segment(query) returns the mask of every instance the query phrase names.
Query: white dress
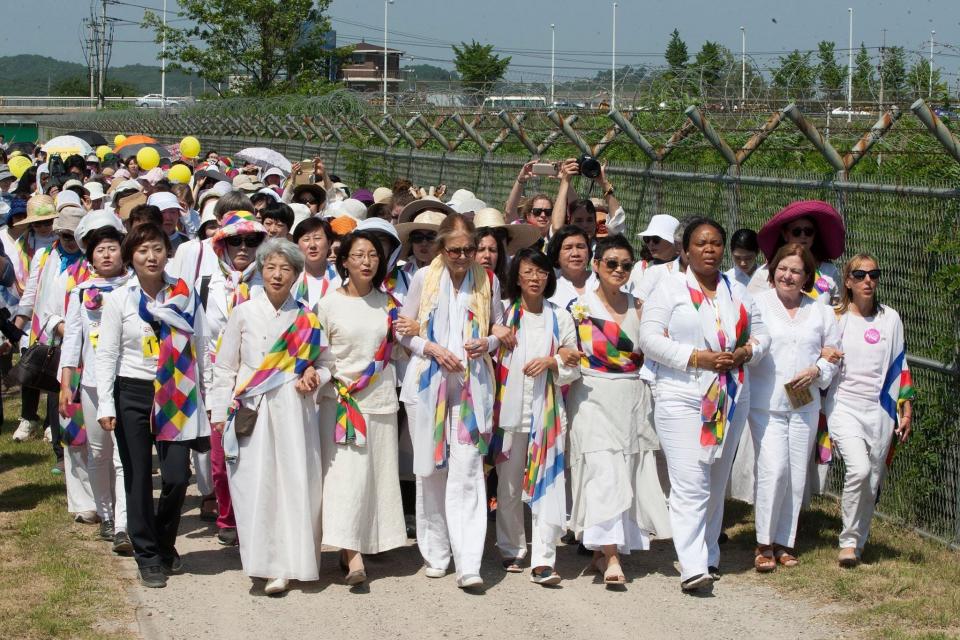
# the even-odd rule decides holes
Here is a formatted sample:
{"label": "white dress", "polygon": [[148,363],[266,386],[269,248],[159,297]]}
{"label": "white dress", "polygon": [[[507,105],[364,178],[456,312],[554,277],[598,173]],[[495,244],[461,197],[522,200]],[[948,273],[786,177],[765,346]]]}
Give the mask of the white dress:
{"label": "white dress", "polygon": [[[571,385],[567,397],[567,407],[569,418],[571,491],[573,502],[569,526],[587,547],[617,543],[620,553],[649,548],[649,535],[662,539],[672,536],[665,499],[656,468],[655,451],[659,449],[659,442],[653,426],[649,388],[639,378],[639,373],[611,374],[581,366],[581,378]],[[628,311],[620,329],[634,344],[634,351],[639,352],[639,315],[633,310],[634,298],[628,294]],[[592,290],[578,301],[587,306],[591,316],[608,321],[613,319]]]}
{"label": "white dress", "polygon": [[[229,485],[237,526],[242,564],[245,573],[251,577],[292,579],[307,581],[318,579],[321,547],[321,519],[322,475],[318,410],[313,397],[301,395],[292,384],[284,384],[262,395],[258,403],[253,405],[258,412],[256,425],[250,437],[239,437],[239,458],[228,466]],[[234,309],[226,325],[215,365],[211,404],[213,422],[225,422],[235,388],[247,380],[279,337],[295,320],[299,307],[289,297],[277,311],[265,295],[255,297]]]}
{"label": "white dress", "polygon": [[[335,432],[337,409],[336,393],[332,383],[321,389],[320,415],[321,446],[324,478],[323,523],[323,544],[368,554],[378,553],[404,545],[407,539],[399,485],[397,414],[399,407],[393,363],[388,363],[375,380],[354,396],[366,423],[367,440],[364,446],[335,443]],[[376,289],[363,297],[352,297],[332,288],[318,303],[317,314],[328,337],[329,346],[320,359],[334,377],[347,385],[355,381],[372,360],[387,331],[386,293]]]}

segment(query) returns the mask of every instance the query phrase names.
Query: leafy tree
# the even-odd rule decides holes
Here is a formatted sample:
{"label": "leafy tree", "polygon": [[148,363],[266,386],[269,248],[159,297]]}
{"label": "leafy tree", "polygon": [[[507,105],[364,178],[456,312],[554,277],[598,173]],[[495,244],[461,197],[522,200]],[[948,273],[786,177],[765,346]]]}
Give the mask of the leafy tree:
{"label": "leafy tree", "polygon": [[699,75],[701,94],[708,90],[717,87],[724,71],[729,68],[732,58],[730,51],[718,43],[709,41],[704,42],[700,51],[696,54],[692,67]]}
{"label": "leafy tree", "polygon": [[408,71],[413,73],[418,81],[454,81],[459,79],[458,74],[454,71],[449,70],[436,66],[428,64],[419,64],[402,67],[402,71]]}
{"label": "leafy tree", "polygon": [[861,46],[855,57],[853,75],[852,74],[853,95],[854,99],[858,101],[872,100],[873,88],[876,83],[876,78],[872,61],[865,45],[861,42]]}
{"label": "leafy tree", "polygon": [[454,64],[456,69],[459,73],[464,87],[474,90],[478,96],[484,95],[494,83],[503,78],[511,60],[510,56],[503,58],[493,53],[493,45],[484,45],[472,40],[470,44],[461,42],[460,46],[451,45],[455,56]]}
{"label": "leafy tree", "polygon": [[229,80],[231,76],[243,76],[242,92],[257,95],[275,91],[283,84],[292,85],[296,73],[313,71],[321,78],[323,73],[318,69],[330,55],[324,47],[324,38],[329,29],[329,22],[323,15],[332,0],[179,0],[178,17],[192,23],[185,27],[163,26],[162,19],[152,11],[145,12],[142,27],[154,29],[158,44],[166,33],[168,57],[176,68],[195,72],[213,85]]}
{"label": "leafy tree", "polygon": [[824,96],[830,99],[836,99],[842,95],[845,76],[844,72],[837,62],[835,56],[836,43],[829,41],[821,41],[818,45],[818,56],[817,75],[819,87]]}
{"label": "leafy tree", "polygon": [[[54,96],[85,97],[89,96],[89,76],[81,75],[68,78],[62,80],[53,85],[51,92]],[[137,87],[131,84],[106,78],[104,90],[105,95],[121,97],[130,96],[136,96],[139,92]]]}
{"label": "leafy tree", "polygon": [[811,65],[812,52],[802,53],[797,49],[785,56],[779,58],[779,66],[773,72],[773,86],[786,89],[793,93],[807,93],[815,86],[816,76],[816,69]]}
{"label": "leafy tree", "polygon": [[686,43],[680,37],[678,29],[675,28],[671,34],[670,40],[665,51],[665,58],[671,70],[675,75],[679,75],[687,66],[689,55]]}
{"label": "leafy tree", "polygon": [[[930,86],[930,64],[928,59],[921,57],[910,69],[907,75],[906,84],[911,98],[928,98]],[[944,96],[948,91],[946,83],[942,82],[940,69],[934,68],[932,80],[933,98],[942,100]]]}
{"label": "leafy tree", "polygon": [[899,99],[905,92],[907,77],[907,72],[905,58],[905,53],[903,47],[897,46],[892,46],[885,49],[882,59],[882,74],[884,86],[885,96],[889,96],[895,99]]}

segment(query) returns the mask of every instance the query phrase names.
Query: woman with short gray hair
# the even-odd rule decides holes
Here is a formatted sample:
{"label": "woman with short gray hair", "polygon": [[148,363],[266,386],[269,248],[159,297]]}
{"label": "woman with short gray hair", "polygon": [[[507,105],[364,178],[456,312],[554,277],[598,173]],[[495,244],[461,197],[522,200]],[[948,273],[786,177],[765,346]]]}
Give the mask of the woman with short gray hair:
{"label": "woman with short gray hair", "polygon": [[263,292],[233,310],[226,323],[216,361],[210,402],[213,428],[222,433],[243,568],[248,576],[266,579],[265,594],[274,595],[287,591],[289,580],[312,581],[319,577],[322,482],[319,419],[314,392],[329,379],[330,373],[315,366],[327,343],[316,315],[290,297],[291,288],[305,265],[297,245],[280,238],[262,242],[255,259],[263,281]]}

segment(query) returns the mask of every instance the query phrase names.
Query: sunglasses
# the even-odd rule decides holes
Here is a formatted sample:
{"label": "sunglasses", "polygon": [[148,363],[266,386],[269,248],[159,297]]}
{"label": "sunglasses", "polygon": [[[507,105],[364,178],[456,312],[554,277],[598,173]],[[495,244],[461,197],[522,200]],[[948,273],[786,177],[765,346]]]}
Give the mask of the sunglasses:
{"label": "sunglasses", "polygon": [[75,237],[74,234],[70,233],[62,233],[62,232],[58,234],[59,238],[63,241],[74,241]]}
{"label": "sunglasses", "polygon": [[450,258],[465,257],[471,257],[475,255],[477,250],[477,247],[447,247],[443,250]]}
{"label": "sunglasses", "polygon": [[313,198],[305,197],[301,197],[299,200],[300,203],[308,206],[317,204],[317,200]]}
{"label": "sunglasses", "polygon": [[414,231],[410,233],[409,239],[411,243],[433,242],[436,238],[436,233],[432,232]]}
{"label": "sunglasses", "polygon": [[880,269],[873,269],[868,271],[860,269],[856,269],[851,272],[851,276],[857,281],[863,281],[868,275],[872,281],[878,281],[880,277],[881,273]]}
{"label": "sunglasses", "polygon": [[535,216],[533,217],[550,216],[552,213],[552,209],[544,208],[532,208],[530,211],[530,215]]}
{"label": "sunglasses", "polygon": [[625,261],[621,262],[614,259],[609,259],[602,261],[606,268],[611,271],[615,271],[618,267],[626,272],[630,272],[634,266],[634,262],[630,261]]}
{"label": "sunglasses", "polygon": [[230,236],[224,240],[227,245],[235,248],[243,245],[247,248],[256,248],[261,244],[263,240],[259,234],[255,235],[250,235]]}
{"label": "sunglasses", "polygon": [[791,230],[790,235],[795,238],[798,238],[802,236],[809,237],[813,237],[816,232],[815,228],[811,227],[796,227]]}
{"label": "sunglasses", "polygon": [[662,239],[656,236],[642,236],[642,240],[644,244],[658,244]]}

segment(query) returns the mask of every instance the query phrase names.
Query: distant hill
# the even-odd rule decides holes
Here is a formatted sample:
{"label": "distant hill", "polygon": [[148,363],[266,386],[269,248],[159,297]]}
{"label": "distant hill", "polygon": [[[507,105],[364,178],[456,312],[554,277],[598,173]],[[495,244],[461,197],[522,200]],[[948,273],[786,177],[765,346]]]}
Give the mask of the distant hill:
{"label": "distant hill", "polygon": [[[0,95],[18,95],[41,96],[51,95],[59,84],[75,78],[87,78],[89,73],[85,64],[58,60],[46,56],[34,55],[0,56]],[[107,81],[123,83],[135,89],[134,94],[159,93],[161,80],[160,66],[128,65],[108,68]],[[203,81],[195,76],[178,71],[167,71],[166,78],[166,94],[172,96],[200,95],[203,88]]]}

